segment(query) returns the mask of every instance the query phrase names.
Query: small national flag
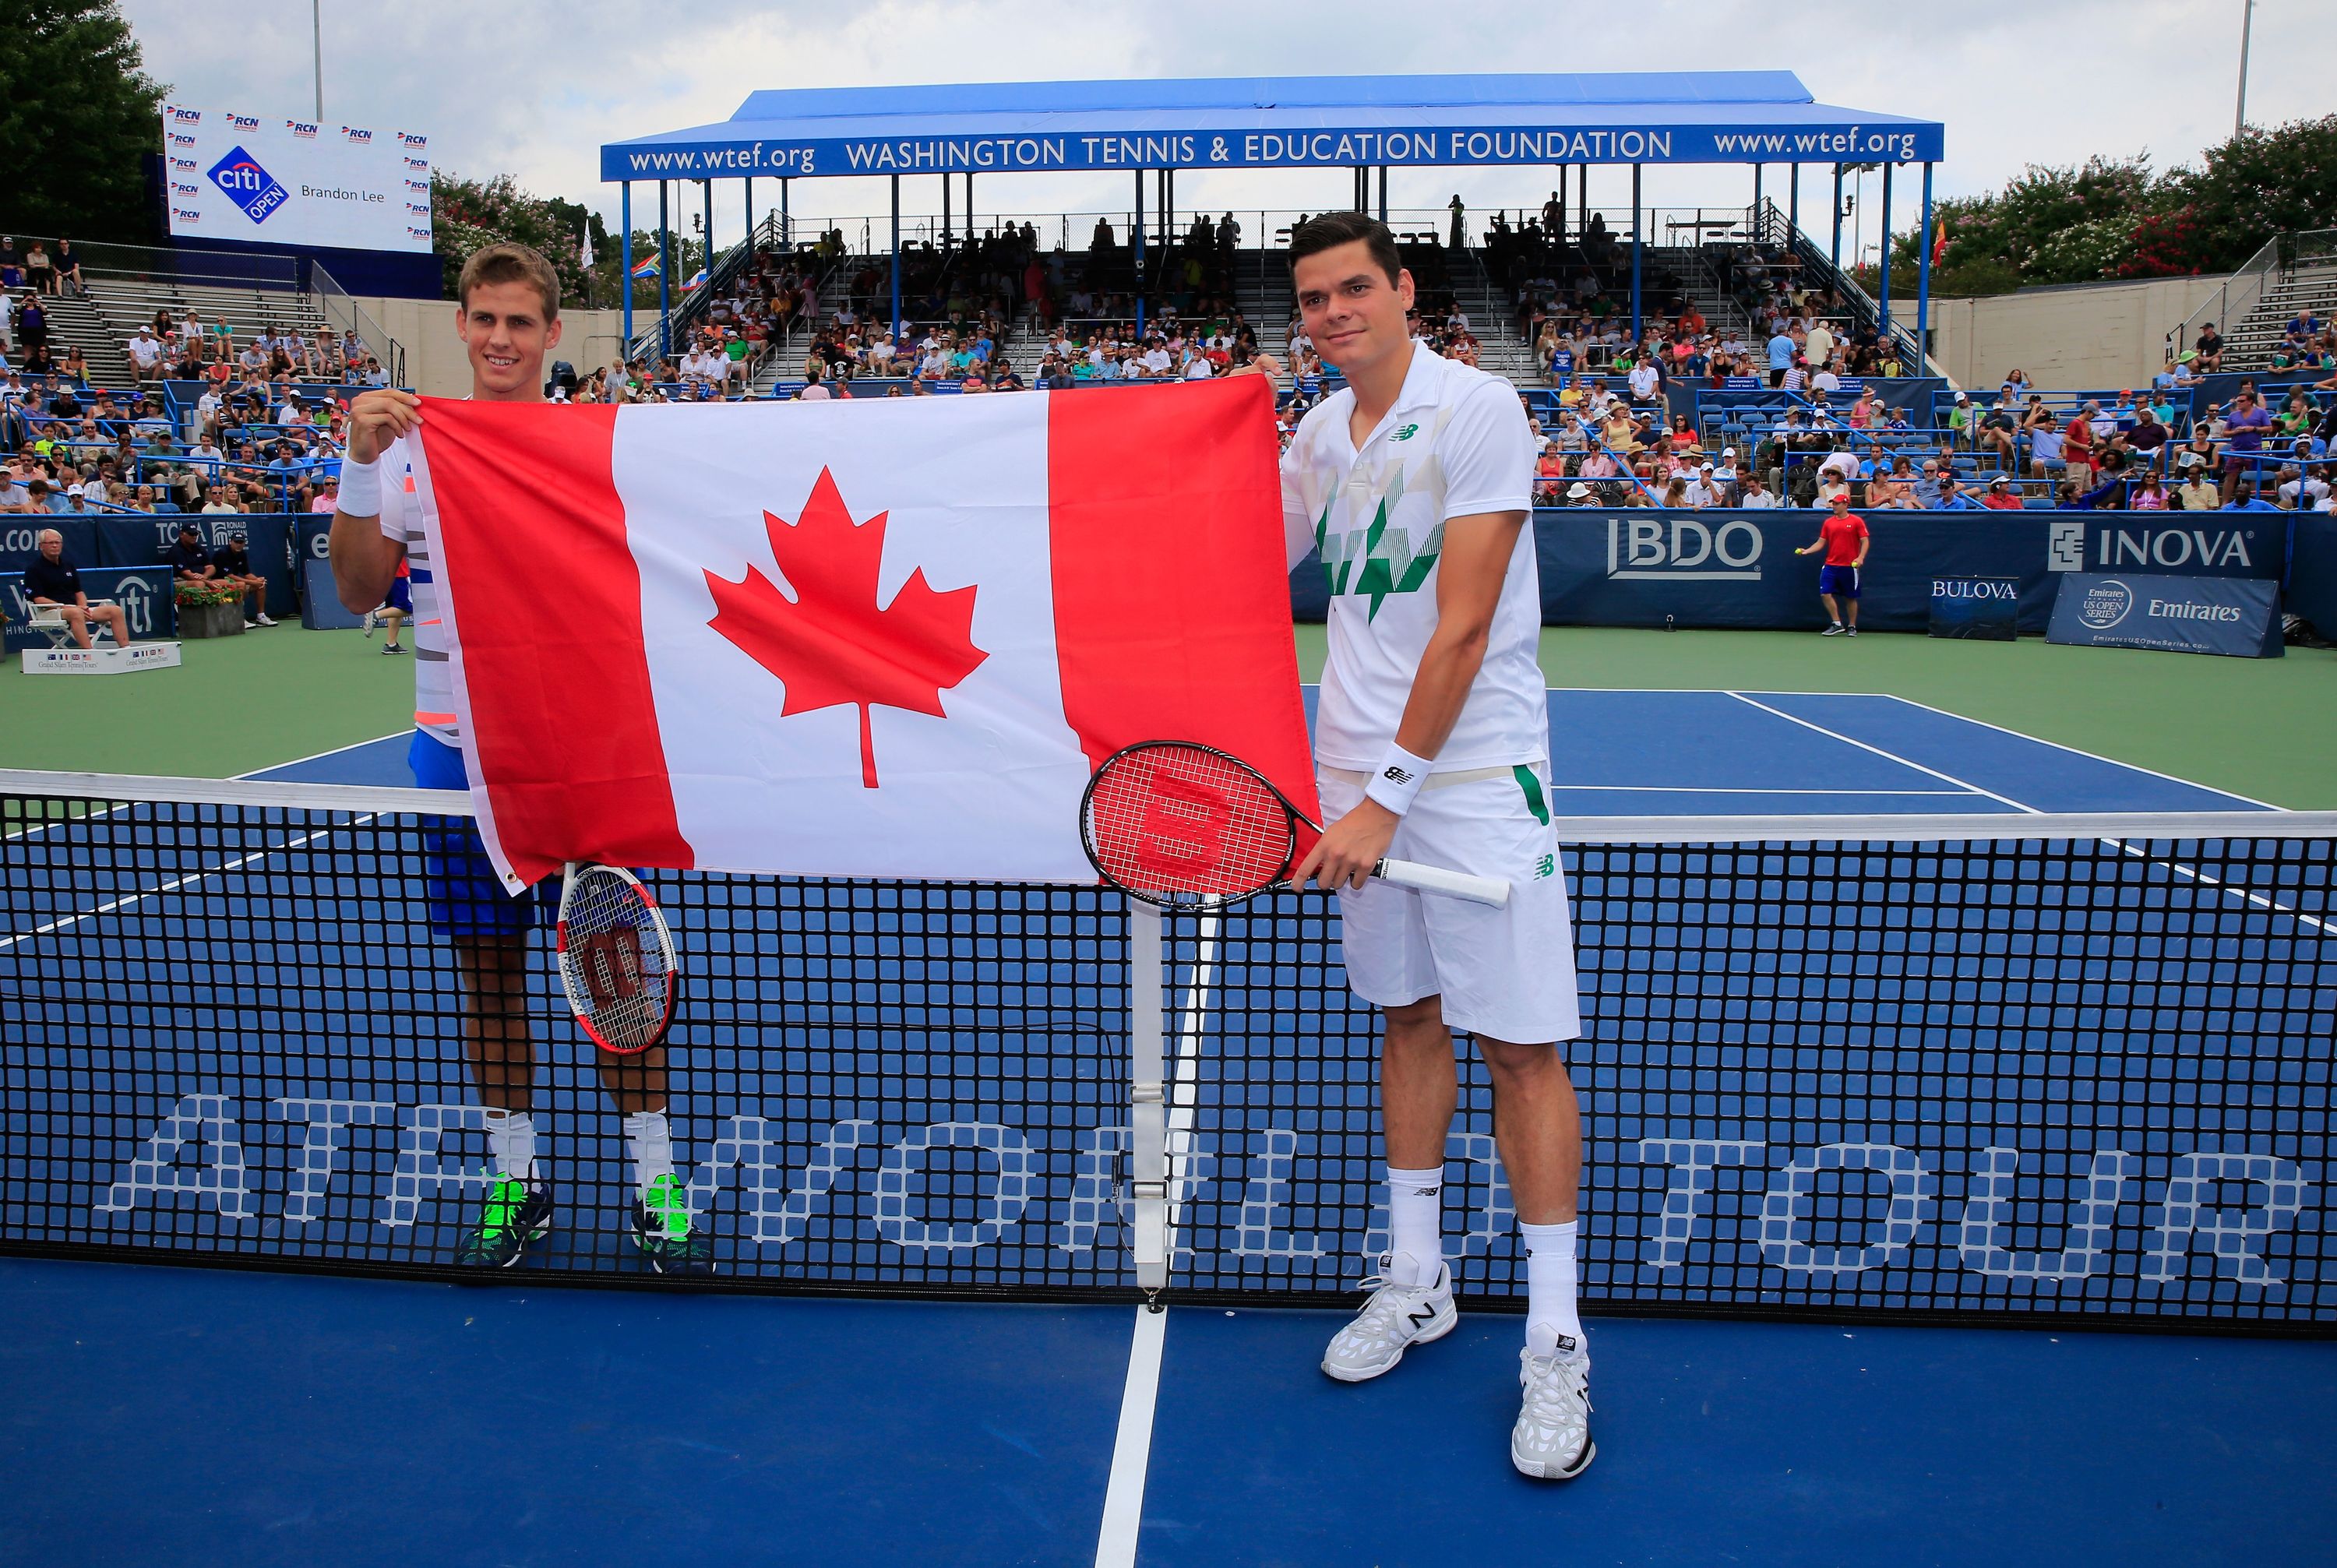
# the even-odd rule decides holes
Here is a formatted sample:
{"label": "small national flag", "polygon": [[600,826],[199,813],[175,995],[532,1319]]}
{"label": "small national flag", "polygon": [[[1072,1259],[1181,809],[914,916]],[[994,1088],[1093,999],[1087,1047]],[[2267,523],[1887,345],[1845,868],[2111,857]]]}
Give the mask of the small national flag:
{"label": "small national flag", "polygon": [[586,228],[580,235],[580,250],[579,260],[580,270],[589,273],[594,269],[594,259],[590,239],[589,223]]}
{"label": "small national flag", "polygon": [[1157,738],[1201,741],[1248,760],[1310,815],[1317,810],[1293,642],[1269,383],[1262,377],[1089,396],[567,407],[431,398],[409,456],[441,594],[442,629],[482,833],[500,874],[518,887],[575,860],[788,875],[1092,883],[1077,826],[1080,797],[1093,769],[1120,746]]}
{"label": "small national flag", "polygon": [[1938,220],[1931,257],[1932,266],[1941,265],[1950,241],[1949,220],[1944,215]]}
{"label": "small national flag", "polygon": [[708,279],[707,269],[701,268],[688,279],[682,286],[685,292],[690,291],[702,285]]}
{"label": "small national flag", "polygon": [[636,264],[631,270],[630,276],[634,279],[642,279],[657,276],[660,271],[659,257],[653,252]]}

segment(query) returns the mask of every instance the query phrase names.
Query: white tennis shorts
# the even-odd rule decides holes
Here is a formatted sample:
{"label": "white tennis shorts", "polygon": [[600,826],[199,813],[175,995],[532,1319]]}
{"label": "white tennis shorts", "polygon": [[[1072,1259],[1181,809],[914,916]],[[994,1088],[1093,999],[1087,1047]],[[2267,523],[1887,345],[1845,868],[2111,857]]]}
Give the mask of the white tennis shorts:
{"label": "white tennis shorts", "polygon": [[[1516,1044],[1556,1043],[1579,1037],[1581,1026],[1568,899],[1541,768],[1477,771],[1448,785],[1433,775],[1396,828],[1388,857],[1511,882],[1509,904],[1498,908],[1371,880],[1361,892],[1340,891],[1344,956],[1353,990],[1375,1005],[1394,1007],[1437,995],[1448,1027]],[[1318,785],[1326,823],[1339,818],[1362,800],[1364,775],[1319,768]]]}

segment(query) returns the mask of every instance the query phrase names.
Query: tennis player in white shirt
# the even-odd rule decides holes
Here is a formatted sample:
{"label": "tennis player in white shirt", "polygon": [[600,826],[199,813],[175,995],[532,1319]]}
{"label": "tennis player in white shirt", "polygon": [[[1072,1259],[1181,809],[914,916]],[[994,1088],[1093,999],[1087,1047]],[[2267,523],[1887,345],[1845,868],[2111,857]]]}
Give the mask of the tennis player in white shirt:
{"label": "tennis player in white shirt", "polygon": [[[1414,289],[1386,226],[1359,213],[1329,213],[1298,227],[1289,250],[1305,332],[1347,381],[1303,420],[1282,463],[1291,561],[1319,547],[1332,589],[1315,751],[1326,829],[1298,874],[1340,890],[1345,964],[1355,993],[1383,1011],[1382,1091],[1391,1246],[1367,1305],[1329,1344],[1322,1367],[1340,1381],[1369,1380],[1394,1368],[1409,1347],[1443,1338],[1457,1322],[1442,1228],[1442,1166],[1458,1092],[1453,1031],[1471,1034],[1495,1091],[1495,1138],[1519,1215],[1530,1284],[1521,1413],[1511,1436],[1513,1464],[1526,1475],[1570,1480],[1591,1463],[1586,1344],[1576,1305],[1576,1220],[1580,1158],[1579,1108],[1560,1044],[1581,1032],[1569,915],[1549,807],[1546,685],[1537,660],[1540,612],[1529,495],[1535,452],[1523,407],[1504,379],[1441,358],[1406,333]],[[1511,882],[1510,903],[1497,910],[1369,880],[1374,864],[1389,855]]]}

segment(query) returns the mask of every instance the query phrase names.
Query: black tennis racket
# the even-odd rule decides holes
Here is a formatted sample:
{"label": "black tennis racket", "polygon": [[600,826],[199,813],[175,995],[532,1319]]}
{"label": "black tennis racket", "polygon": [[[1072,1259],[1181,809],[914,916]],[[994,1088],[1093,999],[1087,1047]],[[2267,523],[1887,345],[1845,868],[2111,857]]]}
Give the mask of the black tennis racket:
{"label": "black tennis racket", "polygon": [[636,1054],[663,1041],[675,1013],[680,978],[670,929],[649,890],[628,870],[598,864],[571,862],[566,867],[557,929],[557,967],[569,1001],[580,1025],[598,1047],[616,1054]]}
{"label": "black tennis racket", "polygon": [[[1122,748],[1099,766],[1081,799],[1080,826],[1084,850],[1105,882],[1133,897],[1165,907],[1207,910],[1222,908],[1287,882],[1296,853],[1299,823],[1320,829],[1256,769],[1225,751],[1190,741],[1147,741]],[[1392,884],[1501,907],[1508,901],[1510,883],[1403,861],[1382,860],[1371,875]]]}

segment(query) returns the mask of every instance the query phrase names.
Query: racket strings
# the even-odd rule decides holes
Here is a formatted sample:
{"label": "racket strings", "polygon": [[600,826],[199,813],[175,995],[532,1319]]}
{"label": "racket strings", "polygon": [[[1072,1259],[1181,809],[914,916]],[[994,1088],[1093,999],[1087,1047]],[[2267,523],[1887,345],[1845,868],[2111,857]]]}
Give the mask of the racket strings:
{"label": "racket strings", "polygon": [[1296,838],[1288,809],[1269,785],[1240,761],[1202,747],[1172,744],[1143,748],[1121,754],[1101,770],[1089,799],[1087,834],[1098,867],[1112,883],[1135,894],[1173,900],[1219,901],[1246,897],[1281,878],[1295,849]]}
{"label": "racket strings", "polygon": [[562,918],[561,972],[572,1007],[611,1048],[652,1044],[663,1028],[670,1007],[673,966],[659,921],[641,891],[628,880],[600,867],[580,871]]}

